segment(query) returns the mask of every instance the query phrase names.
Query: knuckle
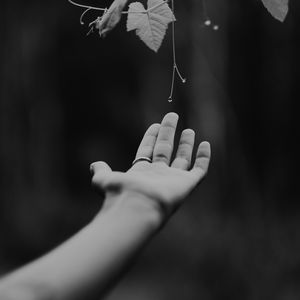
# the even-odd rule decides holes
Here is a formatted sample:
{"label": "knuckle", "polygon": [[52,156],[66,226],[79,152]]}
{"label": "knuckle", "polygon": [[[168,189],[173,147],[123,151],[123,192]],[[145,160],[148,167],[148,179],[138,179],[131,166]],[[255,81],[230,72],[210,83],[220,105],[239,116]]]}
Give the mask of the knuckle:
{"label": "knuckle", "polygon": [[190,145],[186,144],[182,144],[178,149],[177,156],[182,158],[186,158],[190,156],[191,150],[191,149]]}
{"label": "knuckle", "polygon": [[168,162],[169,158],[166,154],[162,153],[159,153],[155,154],[155,155],[153,159],[154,163],[156,161],[159,161]]}
{"label": "knuckle", "polygon": [[190,148],[192,147],[194,142],[193,139],[188,136],[184,136],[186,137],[182,137],[180,140],[179,144],[180,148],[181,146],[185,146]]}
{"label": "knuckle", "polygon": [[188,158],[184,157],[178,157],[178,158],[180,165],[182,165],[184,168],[189,166],[190,164],[190,160]]}
{"label": "knuckle", "polygon": [[154,151],[154,155],[161,153],[162,153],[162,154],[171,152],[173,150],[173,146],[169,141],[165,140],[158,142]]}

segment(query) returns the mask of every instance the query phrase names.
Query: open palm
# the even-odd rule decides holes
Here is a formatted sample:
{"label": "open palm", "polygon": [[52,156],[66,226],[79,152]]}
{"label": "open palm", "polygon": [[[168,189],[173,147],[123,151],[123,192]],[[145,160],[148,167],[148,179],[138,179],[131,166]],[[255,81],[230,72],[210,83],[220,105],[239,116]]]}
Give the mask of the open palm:
{"label": "open palm", "polygon": [[197,185],[203,178],[207,172],[210,159],[210,146],[208,142],[202,142],[199,146],[197,151],[195,160],[191,168],[192,155],[194,146],[195,134],[193,130],[189,129],[184,130],[181,135],[175,157],[172,162],[171,159],[174,147],[174,140],[178,119],[178,115],[174,113],[168,113],[163,119],[161,124],[154,124],[149,127],[145,134],[137,151],[136,158],[145,157],[152,158],[152,163],[143,160],[136,163],[125,173],[112,171],[110,167],[104,162],[97,162],[92,164],[93,176],[92,182],[95,187],[105,192],[114,193],[126,192],[135,193],[157,203],[162,206],[168,211],[172,212]]}

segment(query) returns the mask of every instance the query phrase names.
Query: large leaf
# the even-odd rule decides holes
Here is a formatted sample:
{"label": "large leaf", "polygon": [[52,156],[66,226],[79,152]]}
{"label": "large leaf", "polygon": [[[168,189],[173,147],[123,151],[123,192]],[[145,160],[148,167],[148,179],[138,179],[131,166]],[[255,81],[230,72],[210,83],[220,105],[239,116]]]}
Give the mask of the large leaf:
{"label": "large leaf", "polygon": [[284,21],[287,15],[288,11],[288,4],[289,0],[262,0],[262,1],[264,5],[267,9],[273,16],[273,17],[282,22]]}
{"label": "large leaf", "polygon": [[169,23],[176,20],[172,11],[166,2],[162,0],[148,0],[148,9],[146,10],[141,2],[137,2],[131,3],[129,6],[127,24],[127,31],[136,30],[136,33],[145,44],[151,49],[156,52],[157,52],[161,45],[163,40]]}

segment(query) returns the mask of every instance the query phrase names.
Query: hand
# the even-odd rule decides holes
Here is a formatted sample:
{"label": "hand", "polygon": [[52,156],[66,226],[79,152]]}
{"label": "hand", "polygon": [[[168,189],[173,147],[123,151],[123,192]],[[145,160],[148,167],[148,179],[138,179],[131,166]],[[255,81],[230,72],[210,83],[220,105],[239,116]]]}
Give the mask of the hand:
{"label": "hand", "polygon": [[210,158],[210,144],[204,141],[199,145],[195,160],[190,170],[194,141],[194,132],[189,129],[182,132],[175,158],[171,161],[174,139],[178,118],[175,113],[169,113],[164,118],[161,124],[153,124],[146,132],[136,154],[136,158],[145,157],[152,158],[152,163],[145,161],[138,161],[125,173],[112,171],[110,167],[104,162],[97,162],[91,165],[91,169],[94,173],[92,181],[94,186],[106,194],[104,208],[107,213],[102,213],[83,229],[62,245],[41,258],[3,278],[0,283],[0,299],[52,299],[54,294],[56,299],[89,299],[94,295],[103,296],[118,280],[132,263],[132,261],[169,217],[201,180],[207,172]]}
{"label": "hand", "polygon": [[152,158],[152,163],[145,161],[140,161],[135,164],[125,173],[112,171],[110,167],[104,162],[96,162],[91,165],[91,169],[93,173],[92,184],[98,189],[105,192],[107,196],[104,204],[105,208],[111,207],[114,203],[115,196],[124,193],[135,197],[142,198],[138,201],[148,201],[158,206],[168,216],[181,204],[184,199],[197,185],[202,180],[206,174],[208,169],[210,158],[210,144],[207,142],[203,142],[199,145],[194,163],[191,163],[194,144],[195,134],[193,130],[187,129],[182,132],[175,158],[171,162],[171,158],[173,151],[174,138],[178,119],[178,115],[174,113],[168,113],[163,119],[161,124],[154,124],[148,128],[137,151],[136,158],[141,157],[145,157]]}

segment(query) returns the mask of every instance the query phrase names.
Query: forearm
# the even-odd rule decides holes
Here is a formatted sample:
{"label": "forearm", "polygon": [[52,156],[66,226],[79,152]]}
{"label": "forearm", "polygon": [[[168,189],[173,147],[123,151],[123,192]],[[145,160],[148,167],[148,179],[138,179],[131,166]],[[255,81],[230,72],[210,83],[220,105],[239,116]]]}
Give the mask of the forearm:
{"label": "forearm", "polygon": [[[100,214],[87,226],[72,238],[58,248],[36,261],[13,273],[2,281],[0,288],[0,299],[2,291],[19,288],[31,291],[36,291],[34,300],[86,299],[90,294],[94,294],[103,295],[111,285],[115,283],[120,276],[127,268],[128,264],[136,255],[158,229],[162,222],[160,213],[152,203],[135,195],[127,195],[123,194],[115,197],[113,206],[104,213]],[[13,300],[25,299],[17,296]]]}

